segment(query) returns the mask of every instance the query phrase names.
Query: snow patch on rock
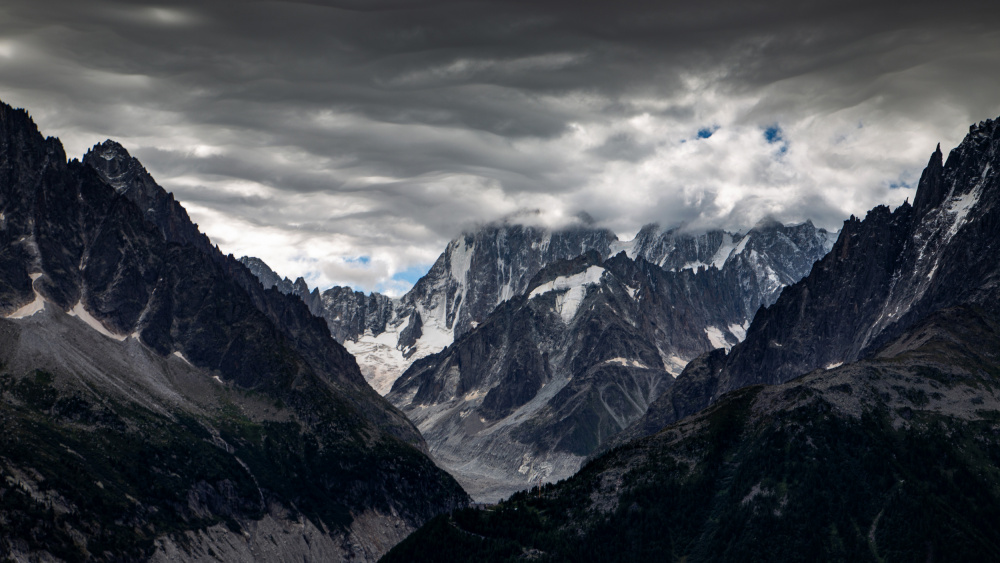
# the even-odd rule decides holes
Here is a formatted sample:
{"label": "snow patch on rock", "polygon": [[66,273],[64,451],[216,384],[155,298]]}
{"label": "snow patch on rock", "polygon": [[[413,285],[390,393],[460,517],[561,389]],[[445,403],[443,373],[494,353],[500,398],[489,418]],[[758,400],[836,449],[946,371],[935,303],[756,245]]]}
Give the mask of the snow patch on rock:
{"label": "snow patch on rock", "polygon": [[728,328],[730,333],[735,337],[741,342],[745,339],[746,335],[746,331],[749,326],[749,321],[745,321],[743,325],[735,324],[730,324]]}
{"label": "snow patch on rock", "polygon": [[991,167],[987,165],[982,174],[982,180],[971,190],[967,193],[952,199],[946,211],[953,215],[952,224],[948,232],[945,237],[945,241],[950,240],[961,228],[967,221],[968,215],[970,211],[977,203],[981,195],[985,177]]}
{"label": "snow patch on rock", "polygon": [[708,326],[704,330],[710,342],[714,348],[724,348],[728,350],[731,346],[726,340],[722,331],[718,327],[712,326]]}
{"label": "snow patch on rock", "polygon": [[565,323],[571,322],[575,316],[586,294],[586,286],[599,284],[605,269],[599,266],[590,266],[586,271],[569,276],[561,276],[534,289],[529,295],[529,299],[537,297],[551,291],[561,291],[565,292],[556,297],[555,308]]}
{"label": "snow patch on rock", "polygon": [[620,365],[624,367],[631,367],[647,369],[649,367],[638,360],[631,360],[624,358],[620,357],[616,357],[605,361],[604,364],[615,364]]}
{"label": "snow patch on rock", "polygon": [[713,257],[711,263],[713,265],[718,269],[722,269],[735,247],[735,244],[732,236],[728,233],[724,233],[723,237],[723,241],[716,253]]}
{"label": "snow patch on rock", "polygon": [[344,342],[345,349],[357,358],[362,373],[368,382],[379,394],[384,395],[390,391],[393,384],[410,363],[397,348],[398,330],[392,329],[375,336],[370,329],[356,341],[348,340]]}
{"label": "snow patch on rock", "polygon": [[551,291],[569,290],[575,287],[579,287],[598,284],[605,270],[599,266],[590,266],[586,271],[569,276],[560,276],[535,288],[529,295],[529,299],[533,298]]}
{"label": "snow patch on rock", "polygon": [[193,364],[184,356],[182,352],[178,351],[173,351],[172,355],[178,358],[188,365],[193,367]]}
{"label": "snow patch on rock", "polygon": [[749,233],[744,235],[735,248],[730,254],[730,256],[734,256],[742,254],[746,247],[750,239]]}

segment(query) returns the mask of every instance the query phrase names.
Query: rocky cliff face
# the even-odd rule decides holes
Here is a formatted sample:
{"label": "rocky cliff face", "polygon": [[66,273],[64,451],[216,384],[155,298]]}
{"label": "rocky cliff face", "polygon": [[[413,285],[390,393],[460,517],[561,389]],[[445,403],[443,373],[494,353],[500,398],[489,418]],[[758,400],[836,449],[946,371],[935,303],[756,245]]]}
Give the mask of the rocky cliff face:
{"label": "rocky cliff face", "polygon": [[[773,305],[758,313],[744,340],[723,361],[693,362],[691,372],[681,375],[673,389],[650,412],[660,419],[632,436],[657,430],[659,424],[695,413],[728,391],[757,383],[779,383],[818,368],[830,368],[867,357],[935,310],[963,305],[996,312],[1000,266],[995,259],[1000,218],[1000,128],[996,121],[986,121],[972,127],[968,135],[945,161],[939,147],[932,155],[919,183],[916,201],[891,210],[883,205],[870,211],[864,219],[849,218],[831,252],[817,264],[809,276],[787,288]],[[710,390],[707,395],[681,392],[687,387]],[[663,418],[663,408],[673,413]]]}
{"label": "rocky cliff face", "polygon": [[[524,293],[530,280],[545,266],[595,250],[603,260],[621,251],[671,271],[707,269],[727,270],[735,293],[732,297],[744,311],[739,326],[750,320],[761,305],[773,303],[783,287],[800,279],[829,249],[834,237],[808,222],[790,227],[768,219],[742,235],[719,230],[699,235],[649,224],[632,241],[620,242],[610,231],[582,226],[558,231],[507,223],[492,224],[451,241],[429,272],[404,296],[396,301],[375,293],[367,296],[339,286],[322,292],[310,290],[303,280],[281,279],[257,258],[245,257],[241,260],[260,278],[264,286],[300,296],[314,313],[326,319],[333,335],[356,356],[367,379],[381,393],[387,393],[395,379],[414,361],[440,350],[483,322],[498,305]],[[731,333],[724,327],[716,338],[716,346],[728,346],[742,338],[742,327]]]}
{"label": "rocky cliff face", "polygon": [[307,291],[304,295],[296,292],[296,288],[301,288],[301,285],[297,285],[286,277],[282,278],[276,273],[264,262],[258,258],[245,256],[238,260],[260,281],[264,288],[274,288],[283,294],[297,294],[308,305],[311,300],[307,297],[311,294]]}
{"label": "rocky cliff face", "polygon": [[[41,136],[25,111],[0,106],[0,314],[0,413],[2,549],[23,558],[135,560],[161,553],[183,558],[185,548],[228,554],[226,545],[244,545],[251,530],[307,530],[329,552],[372,561],[409,527],[465,501],[465,493],[424,455],[427,446],[409,421],[368,387],[351,355],[332,339],[324,321],[312,316],[300,299],[264,289],[255,276],[233,258],[221,255],[188,219],[183,210],[118,144],[98,144],[81,162],[67,162],[59,141]],[[308,553],[308,541],[293,540],[292,552]],[[261,552],[260,559],[281,559]]]}

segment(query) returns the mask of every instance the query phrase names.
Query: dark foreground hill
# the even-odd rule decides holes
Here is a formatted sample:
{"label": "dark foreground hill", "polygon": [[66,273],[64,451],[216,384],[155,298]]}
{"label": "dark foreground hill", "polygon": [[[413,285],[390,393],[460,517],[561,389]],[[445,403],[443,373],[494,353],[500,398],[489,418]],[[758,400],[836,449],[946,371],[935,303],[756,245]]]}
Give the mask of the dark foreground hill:
{"label": "dark foreground hill", "polygon": [[324,322],[310,315],[300,299],[264,289],[246,268],[211,245],[176,202],[116,143],[97,145],[83,161],[67,161],[59,140],[41,137],[25,111],[0,106],[0,482],[0,552],[21,560],[300,560],[375,559],[408,532],[436,514],[467,503],[466,493],[425,455],[426,446],[413,425],[366,384],[353,358],[332,339]]}

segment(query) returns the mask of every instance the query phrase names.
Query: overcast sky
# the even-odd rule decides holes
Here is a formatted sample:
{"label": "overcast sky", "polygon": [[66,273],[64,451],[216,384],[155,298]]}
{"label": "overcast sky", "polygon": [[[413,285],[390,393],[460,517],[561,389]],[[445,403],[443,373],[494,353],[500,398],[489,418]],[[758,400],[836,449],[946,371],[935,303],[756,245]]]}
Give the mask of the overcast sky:
{"label": "overcast sky", "polygon": [[339,284],[399,293],[430,266],[450,238],[479,223],[537,208],[546,224],[563,225],[582,211],[626,238],[647,222],[741,229],[769,214],[789,223],[809,219],[830,229],[880,203],[896,205],[913,196],[918,176],[938,141],[946,152],[958,144],[971,123],[1000,115],[1000,18],[990,2],[750,1],[432,1],[400,0],[163,2],[6,0],[0,5],[0,100],[29,110],[45,134],[60,137],[72,158],[108,137],[123,143],[185,206],[194,219],[225,252],[260,256],[283,276],[305,276],[312,286]]}

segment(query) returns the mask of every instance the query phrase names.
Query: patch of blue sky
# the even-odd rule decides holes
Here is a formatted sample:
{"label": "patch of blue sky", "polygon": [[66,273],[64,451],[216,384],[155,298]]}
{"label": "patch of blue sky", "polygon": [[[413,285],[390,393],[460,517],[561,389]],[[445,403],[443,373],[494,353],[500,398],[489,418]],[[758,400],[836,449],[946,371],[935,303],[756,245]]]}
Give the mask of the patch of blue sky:
{"label": "patch of blue sky", "polygon": [[783,132],[777,124],[772,126],[768,127],[764,130],[764,136],[768,143],[774,144],[784,141]]}
{"label": "patch of blue sky", "polygon": [[402,295],[412,288],[415,283],[429,271],[430,265],[411,267],[396,273],[390,278],[377,283],[374,288],[355,286],[351,287],[356,291],[360,291],[367,293],[373,291],[394,297],[398,297]]}
{"label": "patch of blue sky", "polygon": [[702,139],[706,139],[711,137],[719,128],[719,126],[712,126],[710,127],[706,127],[698,130],[697,134],[697,138]]}
{"label": "patch of blue sky", "polygon": [[292,256],[291,261],[294,263],[303,265],[303,267],[298,269],[302,271],[301,276],[310,286],[314,286],[322,277],[322,273],[319,269],[315,269],[319,262],[318,259],[302,255]]}
{"label": "patch of blue sky", "polygon": [[778,152],[782,154],[786,153],[788,148],[786,139],[784,137],[784,133],[779,125],[775,124],[764,129],[763,133],[766,141],[770,144],[778,145]]}
{"label": "patch of blue sky", "polygon": [[403,271],[395,273],[392,277],[393,280],[406,282],[412,284],[414,284],[430,270],[430,264],[425,266],[417,266],[411,267]]}

